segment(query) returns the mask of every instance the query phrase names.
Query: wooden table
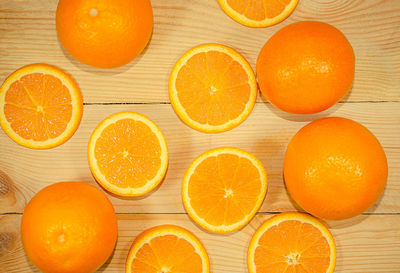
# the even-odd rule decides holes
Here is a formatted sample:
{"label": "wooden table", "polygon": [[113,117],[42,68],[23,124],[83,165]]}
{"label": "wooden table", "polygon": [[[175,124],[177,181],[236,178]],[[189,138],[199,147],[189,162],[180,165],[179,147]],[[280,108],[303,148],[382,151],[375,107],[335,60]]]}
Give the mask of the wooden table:
{"label": "wooden table", "polygon": [[[383,195],[375,205],[362,215],[347,220],[326,222],[335,237],[338,253],[336,272],[400,272],[400,1],[362,0],[301,0],[294,13],[285,21],[275,26],[262,29],[254,29],[243,26],[230,19],[219,7],[216,0],[152,0],[155,18],[154,33],[146,50],[131,63],[121,68],[110,70],[96,69],[80,63],[63,50],[57,38],[55,23],[56,0],[0,0],[0,82],[12,72],[23,65],[40,62],[56,65],[70,73],[78,83],[84,95],[84,113],[82,123],[72,139],[60,147],[41,151],[28,149],[16,144],[0,129],[0,272],[38,272],[25,256],[19,233],[21,215],[26,204],[41,188],[58,181],[82,181],[99,187],[90,173],[86,156],[87,143],[92,130],[105,117],[118,111],[129,110],[145,114],[157,123],[166,135],[170,154],[170,166],[165,180],[157,191],[138,199],[123,199],[108,195],[117,210],[119,223],[119,238],[114,254],[100,270],[106,272],[123,272],[127,252],[134,238],[142,231],[153,226],[167,223],[180,225],[194,232],[204,244],[210,256],[213,272],[247,272],[245,258],[249,241],[256,228],[266,219],[277,213],[296,209],[285,189],[282,178],[283,156],[288,142],[295,132],[310,121],[324,116],[340,116],[353,119],[368,127],[378,138],[385,149],[389,163],[389,179]],[[259,50],[272,34],[285,25],[301,20],[318,20],[331,23],[345,33],[356,51],[356,71],[353,89],[341,102],[325,112],[313,115],[294,115],[281,112],[259,97],[252,114],[243,124],[229,132],[213,135],[200,133],[185,126],[174,113],[169,102],[167,84],[170,70],[180,55],[190,48],[201,43],[214,42],[231,46],[243,54],[254,68]],[[206,150],[223,145],[235,146],[252,152],[262,161],[268,172],[269,186],[267,197],[259,213],[244,229],[229,235],[218,235],[205,232],[191,221],[183,208],[180,191],[184,171],[195,157]]]}

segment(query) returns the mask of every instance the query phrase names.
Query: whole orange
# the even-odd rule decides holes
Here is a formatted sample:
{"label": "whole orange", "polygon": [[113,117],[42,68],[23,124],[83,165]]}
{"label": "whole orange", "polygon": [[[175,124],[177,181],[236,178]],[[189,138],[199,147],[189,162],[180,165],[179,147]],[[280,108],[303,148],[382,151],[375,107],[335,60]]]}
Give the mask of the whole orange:
{"label": "whole orange", "polygon": [[93,272],[105,262],[113,251],[117,237],[117,221],[114,208],[103,192],[92,186],[78,182],[61,182],[49,186],[38,192],[25,207],[21,223],[21,233],[23,245],[28,258],[43,272],[48,273],[82,273]]}
{"label": "whole orange", "polygon": [[60,0],[58,4],[56,15],[56,24],[58,36],[60,41],[64,47],[73,57],[86,64],[97,67],[104,68],[112,68],[121,66],[127,64],[140,54],[147,44],[151,36],[153,25],[153,14],[150,0]]}
{"label": "whole orange", "polygon": [[344,97],[351,88],[354,76],[355,66],[355,58],[353,48],[343,34],[336,28],[326,23],[311,21],[304,21],[291,24],[281,29],[269,39],[260,52],[257,61],[257,74],[259,86],[262,93],[271,103],[283,111],[300,114],[317,113],[330,107]]}
{"label": "whole orange", "polygon": [[295,201],[306,211],[318,217],[326,219],[343,219],[355,216],[363,212],[373,205],[382,193],[386,184],[388,173],[388,167],[385,152],[377,139],[367,128],[356,122],[348,119],[332,117],[316,120],[310,123],[297,132],[288,145],[284,162],[284,178],[288,191]]}

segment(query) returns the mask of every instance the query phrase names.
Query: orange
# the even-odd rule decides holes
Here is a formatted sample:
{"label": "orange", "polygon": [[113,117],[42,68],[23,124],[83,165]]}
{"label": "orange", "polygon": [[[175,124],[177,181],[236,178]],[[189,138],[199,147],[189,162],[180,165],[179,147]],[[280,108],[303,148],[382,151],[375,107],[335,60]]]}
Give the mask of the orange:
{"label": "orange", "polygon": [[327,228],[320,222],[314,218],[306,214],[295,212],[286,212],[272,217],[265,221],[257,230],[250,241],[247,259],[249,273],[306,273],[310,272],[317,273],[333,273],[336,261],[336,249],[333,237]]}
{"label": "orange", "polygon": [[81,120],[83,109],[83,101],[79,88],[73,79],[63,71],[53,66],[45,64],[32,64],[23,67],[12,73],[5,81],[0,88],[0,124],[9,137],[19,144],[34,149],[48,149],[62,144],[72,137],[79,125]]}
{"label": "orange", "polygon": [[261,162],[251,154],[238,148],[228,148],[230,147],[210,150],[202,154],[191,163],[185,174],[183,179],[182,192],[183,204],[190,217],[198,224],[205,229],[213,232],[224,233],[231,232],[239,229],[246,225],[254,216],[262,204],[266,194],[267,188],[267,174]]}
{"label": "orange", "polygon": [[257,92],[257,86],[254,73],[246,60],[236,51],[226,46],[215,44],[204,44],[191,49],[182,56],[175,65],[171,73],[169,84],[169,94],[172,107],[182,121],[192,128],[202,132],[213,133],[221,132],[229,130],[237,126],[247,118],[251,111],[255,103]]}
{"label": "orange", "polygon": [[294,10],[299,0],[218,0],[219,3],[224,12],[234,20],[246,26],[253,27],[265,27],[273,25],[278,23],[282,21],[288,17]]}
{"label": "orange", "polygon": [[272,36],[264,46],[259,54],[256,67],[259,86],[264,97],[281,110],[292,113],[303,114],[316,113],[327,109],[336,103],[347,94],[352,85],[355,68],[355,58],[353,49],[346,37],[336,28],[326,23],[311,21],[293,23],[284,27]]}
{"label": "orange", "polygon": [[326,219],[343,219],[355,216],[366,210],[374,204],[382,193],[386,184],[388,173],[388,167],[385,152],[376,138],[368,129],[356,122],[345,118],[324,118],[312,122],[301,129],[292,139],[287,148],[284,163],[284,177],[288,191],[295,201],[306,211],[318,217]]}
{"label": "orange", "polygon": [[148,118],[140,114],[132,112],[119,112],[108,117],[99,124],[91,135],[88,147],[88,155],[89,165],[92,172],[97,181],[107,190],[118,195],[127,196],[137,196],[142,195],[152,190],[161,182],[165,175],[168,164],[168,151],[166,141],[164,135],[154,122]]}
{"label": "orange", "polygon": [[106,261],[113,251],[117,238],[117,220],[113,206],[104,194],[93,186],[78,182],[61,182],[46,187],[37,193],[26,206],[21,221],[21,236],[25,251],[30,260],[44,273],[86,273],[93,272],[97,269]]}
{"label": "orange", "polygon": [[126,263],[126,273],[158,273],[162,272],[169,273],[210,273],[209,259],[205,249],[197,237],[187,230],[181,227],[173,225],[163,225],[151,228],[145,231],[138,236],[133,243],[128,255]]}
{"label": "orange", "polygon": [[153,27],[153,14],[150,0],[59,0],[56,15],[56,26],[59,39],[64,48],[75,58],[84,63],[95,67],[106,68],[112,68],[121,66],[130,62],[142,52],[150,39]]}

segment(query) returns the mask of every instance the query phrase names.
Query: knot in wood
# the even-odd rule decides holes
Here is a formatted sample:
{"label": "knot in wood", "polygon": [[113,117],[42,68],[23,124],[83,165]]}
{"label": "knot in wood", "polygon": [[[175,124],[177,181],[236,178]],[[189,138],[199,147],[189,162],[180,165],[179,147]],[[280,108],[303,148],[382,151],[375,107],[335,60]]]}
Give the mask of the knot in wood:
{"label": "knot in wood", "polygon": [[15,244],[16,238],[16,234],[11,232],[0,232],[0,257],[4,255],[7,255],[12,249]]}
{"label": "knot in wood", "polygon": [[8,194],[11,191],[13,182],[12,181],[4,172],[0,171],[0,196]]}

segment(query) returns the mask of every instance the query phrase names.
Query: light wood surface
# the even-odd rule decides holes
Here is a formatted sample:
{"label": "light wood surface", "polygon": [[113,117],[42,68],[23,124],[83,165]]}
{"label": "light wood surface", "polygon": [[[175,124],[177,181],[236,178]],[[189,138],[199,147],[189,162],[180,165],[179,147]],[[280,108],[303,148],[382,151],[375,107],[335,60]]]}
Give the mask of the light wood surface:
{"label": "light wood surface", "polygon": [[[400,56],[400,1],[396,0],[301,0],[295,11],[287,20],[271,28],[253,29],[240,25],[224,14],[215,0],[152,0],[155,18],[154,33],[146,50],[133,62],[121,68],[106,70],[93,68],[77,62],[63,50],[57,39],[54,20],[57,0],[0,0],[0,82],[20,66],[36,62],[55,64],[70,73],[81,87],[85,104],[82,123],[73,138],[60,147],[42,151],[31,150],[17,145],[0,130],[0,272],[38,272],[25,256],[19,236],[19,223],[25,205],[41,188],[58,181],[83,181],[100,188],[90,173],[86,156],[87,142],[94,127],[105,117],[115,112],[129,110],[144,114],[156,122],[166,135],[170,156],[170,162],[166,178],[159,188],[141,198],[120,198],[107,194],[117,210],[119,221],[119,237],[115,253],[100,272],[124,272],[124,264],[127,252],[133,240],[141,231],[159,224],[178,224],[194,232],[205,245],[211,259],[212,273],[247,272],[245,257],[249,240],[257,227],[273,213],[298,209],[288,196],[282,180],[282,164],[286,145],[295,132],[310,121],[324,116],[340,116],[354,119],[367,127],[378,137],[388,157],[389,175],[387,186],[380,200],[364,214],[348,220],[327,222],[335,238],[338,249],[337,272],[400,272]],[[169,103],[167,85],[170,70],[180,55],[190,48],[201,43],[214,42],[230,46],[241,52],[254,69],[258,52],[271,35],[286,24],[304,20],[318,20],[333,24],[345,33],[356,52],[356,76],[351,93],[335,106],[320,114],[303,116],[287,114],[277,110],[259,96],[256,106],[248,119],[237,128],[225,133],[214,135],[200,133],[185,126],[174,113]],[[235,146],[253,153],[262,161],[268,173],[269,183],[267,197],[260,211],[250,224],[238,232],[228,235],[211,234],[202,230],[189,219],[182,205],[180,194],[181,180],[187,167],[196,156],[209,149],[220,146]]]}
{"label": "light wood surface", "polygon": [[[390,170],[400,170],[400,134],[399,103],[390,102],[384,103],[341,103],[324,113],[308,116],[299,116],[278,112],[268,104],[258,102],[248,119],[240,126],[228,132],[216,135],[200,133],[184,125],[176,115],[170,105],[85,105],[81,126],[69,142],[53,149],[40,151],[29,149],[16,144],[1,131],[0,142],[4,147],[0,160],[1,168],[10,178],[20,193],[13,208],[0,206],[0,211],[21,213],[25,203],[42,187],[58,181],[84,181],[99,187],[92,176],[87,163],[87,144],[91,133],[100,121],[109,115],[121,111],[135,111],[146,115],[159,125],[165,135],[169,149],[170,161],[166,177],[162,185],[155,191],[143,198],[123,199],[109,195],[118,213],[157,213],[184,212],[180,194],[183,175],[192,160],[202,153],[212,148],[223,146],[239,147],[252,153],[260,159],[267,170],[269,183],[267,197],[260,211],[266,212],[285,211],[294,208],[286,192],[282,178],[283,159],[287,144],[292,136],[303,126],[313,119],[326,116],[344,116],[355,120],[366,126],[378,137],[387,154]],[[369,212],[386,213],[400,212],[400,172],[390,171],[386,189],[380,201],[369,210]]]}
{"label": "light wood surface", "polygon": [[[361,215],[345,221],[336,221],[327,223],[334,236],[337,247],[337,264],[335,272],[358,273],[368,273],[399,272],[400,264],[399,258],[400,242],[392,239],[400,237],[400,215]],[[228,235],[222,235],[212,234],[204,231],[191,222],[186,214],[159,214],[145,215],[122,214],[118,216],[119,235],[117,245],[112,257],[98,272],[123,272],[126,256],[135,237],[148,228],[166,223],[178,225],[186,228],[196,234],[204,245],[208,253],[212,267],[212,272],[247,273],[246,257],[247,249],[251,237],[264,220],[272,216],[268,214],[257,215],[246,227],[239,231]],[[25,256],[19,235],[15,231],[19,226],[21,215],[5,215],[0,218],[0,222],[4,229],[0,238],[7,249],[5,250],[0,249],[0,264],[5,272],[39,272]]]}
{"label": "light wood surface", "polygon": [[398,45],[400,37],[400,5],[397,0],[386,1],[376,0],[301,0],[293,14],[285,21],[269,28],[255,29],[243,26],[230,19],[220,8],[216,0],[152,0],[155,18],[154,30],[152,38],[144,53],[128,65],[113,70],[96,69],[80,63],[63,50],[57,38],[54,20],[57,0],[1,0],[0,5],[0,81],[20,66],[36,62],[42,62],[58,65],[74,76],[83,91],[85,102],[168,102],[167,83],[172,66],[183,53],[193,46],[204,43],[220,43],[232,47],[242,54],[254,68],[257,56],[263,45],[278,29],[293,22],[307,20],[320,20],[332,24],[340,29],[347,37],[355,50],[357,67],[353,91],[346,99],[353,101],[400,101],[400,93],[397,88],[400,84],[400,49]]}

